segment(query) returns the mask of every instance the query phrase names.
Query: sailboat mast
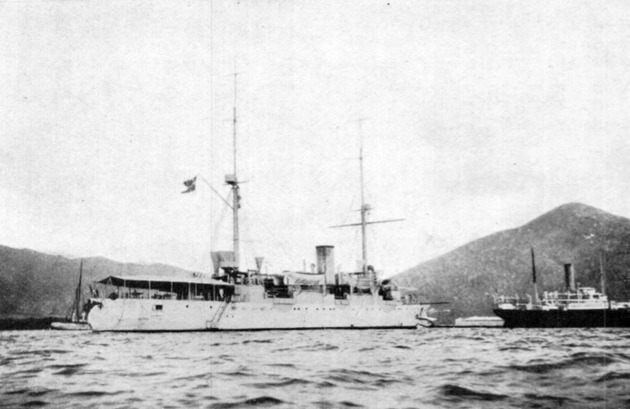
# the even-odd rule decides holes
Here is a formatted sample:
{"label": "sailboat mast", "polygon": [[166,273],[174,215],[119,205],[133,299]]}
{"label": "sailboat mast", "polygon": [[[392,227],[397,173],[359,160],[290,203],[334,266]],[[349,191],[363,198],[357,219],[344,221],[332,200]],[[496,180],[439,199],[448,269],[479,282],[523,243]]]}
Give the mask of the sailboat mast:
{"label": "sailboat mast", "polygon": [[605,276],[604,257],[604,253],[602,250],[599,255],[600,271],[600,279],[601,293],[606,296],[606,283]]}
{"label": "sailboat mast", "polygon": [[233,118],[233,177],[225,181],[232,186],[233,204],[233,248],[235,265],[234,266],[237,271],[239,267],[239,218],[238,212],[240,205],[239,185],[237,175],[237,112],[236,108],[237,100],[237,73],[234,73],[234,95]]}
{"label": "sailboat mast", "polygon": [[531,251],[532,272],[532,279],[534,287],[534,300],[537,304],[541,301],[539,301],[539,297],[537,283],[536,269],[535,258],[534,249],[532,246]]}
{"label": "sailboat mast", "polygon": [[75,307],[74,305],[75,311],[74,310],[75,316],[73,321],[77,321],[80,320],[81,314],[80,315],[81,295],[82,269],[83,263],[83,259],[81,259],[80,262],[80,272],[78,285],[75,291]]}

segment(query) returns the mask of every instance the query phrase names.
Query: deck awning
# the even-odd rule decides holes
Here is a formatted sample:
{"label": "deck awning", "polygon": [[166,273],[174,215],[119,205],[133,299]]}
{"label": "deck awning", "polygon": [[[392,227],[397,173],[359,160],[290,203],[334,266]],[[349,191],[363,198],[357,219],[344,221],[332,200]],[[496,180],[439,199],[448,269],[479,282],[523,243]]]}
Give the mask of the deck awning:
{"label": "deck awning", "polygon": [[150,288],[155,290],[170,291],[173,285],[178,286],[182,286],[195,285],[205,287],[233,287],[233,284],[207,277],[200,277],[196,276],[190,277],[176,277],[152,276],[110,276],[98,281],[98,283],[119,286],[142,289],[146,289]]}

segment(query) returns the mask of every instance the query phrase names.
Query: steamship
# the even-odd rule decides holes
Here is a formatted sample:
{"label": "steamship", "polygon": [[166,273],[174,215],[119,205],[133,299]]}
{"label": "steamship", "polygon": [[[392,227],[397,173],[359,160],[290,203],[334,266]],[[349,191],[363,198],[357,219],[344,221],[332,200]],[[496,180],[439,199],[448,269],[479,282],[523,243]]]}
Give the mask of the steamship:
{"label": "steamship", "polygon": [[[394,220],[368,221],[369,205],[363,202],[363,156],[361,143],[360,159],[361,185],[361,221],[347,226],[360,226],[362,234],[362,261],[355,271],[342,272],[335,269],[334,246],[326,245],[316,246],[316,265],[309,271],[286,271],[275,274],[263,273],[263,258],[256,257],[256,268],[252,270],[242,269],[239,263],[239,210],[242,198],[236,171],[236,154],[234,158],[234,173],[226,175],[225,182],[231,189],[231,203],[226,201],[232,210],[233,226],[233,250],[212,252],[213,275],[195,274],[185,277],[135,276],[113,275],[100,280],[90,300],[91,308],[88,315],[88,321],[93,331],[136,331],[141,332],[166,331],[275,330],[304,329],[382,329],[413,328],[430,325],[433,319],[427,316],[428,304],[421,303],[417,293],[402,291],[388,280],[380,280],[376,270],[367,263],[366,228],[368,224],[398,221]],[[234,146],[236,146],[236,109],[234,109]],[[194,187],[195,180],[185,182],[187,187]]]}
{"label": "steamship", "polygon": [[528,328],[561,327],[630,327],[630,302],[618,302],[609,300],[605,293],[605,275],[602,267],[600,276],[602,289],[599,293],[595,288],[589,287],[575,286],[575,272],[572,264],[564,264],[566,287],[564,291],[543,292],[543,296],[539,298],[536,282],[536,276],[533,249],[532,252],[532,261],[534,292],[534,300],[528,295],[527,300],[523,300],[518,297],[511,297],[499,296],[494,298],[494,314],[504,320],[504,327],[513,328],[523,327]]}

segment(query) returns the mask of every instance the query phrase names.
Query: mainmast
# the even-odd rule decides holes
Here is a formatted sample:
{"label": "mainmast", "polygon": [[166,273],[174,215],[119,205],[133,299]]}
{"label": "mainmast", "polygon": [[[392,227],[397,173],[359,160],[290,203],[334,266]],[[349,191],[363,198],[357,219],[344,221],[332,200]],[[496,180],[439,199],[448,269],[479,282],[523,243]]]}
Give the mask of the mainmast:
{"label": "mainmast", "polygon": [[362,246],[362,271],[365,275],[367,272],[367,241],[366,234],[367,214],[370,209],[369,205],[365,204],[364,180],[363,161],[363,136],[361,130],[361,124],[362,120],[359,120],[359,134],[360,144],[359,157],[360,175],[361,197],[361,206],[360,210],[361,214],[361,224]]}
{"label": "mainmast", "polygon": [[392,219],[368,222],[367,218],[368,214],[372,209],[370,205],[365,203],[364,173],[363,164],[363,137],[361,127],[361,122],[366,119],[358,119],[359,127],[359,140],[360,144],[359,153],[360,182],[361,186],[361,206],[360,210],[361,216],[361,223],[356,223],[332,226],[334,228],[340,227],[357,226],[361,226],[362,246],[362,272],[365,276],[368,271],[367,236],[366,232],[368,224],[384,223],[400,221],[405,219]]}
{"label": "mainmast", "polygon": [[233,241],[234,263],[235,271],[238,271],[239,265],[239,223],[238,212],[240,205],[239,185],[237,175],[237,142],[236,138],[237,134],[237,112],[236,108],[237,98],[237,73],[234,73],[234,95],[233,118],[233,174],[226,175],[225,180],[227,184],[231,185],[233,201],[232,205],[233,213]]}

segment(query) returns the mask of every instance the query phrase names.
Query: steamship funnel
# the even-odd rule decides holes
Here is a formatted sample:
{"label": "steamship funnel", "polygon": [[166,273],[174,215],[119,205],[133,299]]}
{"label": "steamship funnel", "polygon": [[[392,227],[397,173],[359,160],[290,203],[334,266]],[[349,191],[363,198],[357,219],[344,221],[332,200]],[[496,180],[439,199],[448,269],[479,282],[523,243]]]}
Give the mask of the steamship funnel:
{"label": "steamship funnel", "polygon": [[329,245],[322,245],[316,247],[317,260],[317,274],[324,274],[328,283],[334,283],[335,277],[334,247]]}
{"label": "steamship funnel", "polygon": [[261,272],[264,259],[264,257],[255,257],[255,261],[257,270],[259,273]]}
{"label": "steamship funnel", "polygon": [[235,267],[235,259],[233,251],[217,251],[215,252],[211,252],[211,256],[212,260],[214,276],[221,275],[220,269],[224,267]]}
{"label": "steamship funnel", "polygon": [[575,278],[575,272],[572,264],[568,263],[569,264],[564,264],[565,276],[565,282],[567,290],[572,291],[576,291]]}

